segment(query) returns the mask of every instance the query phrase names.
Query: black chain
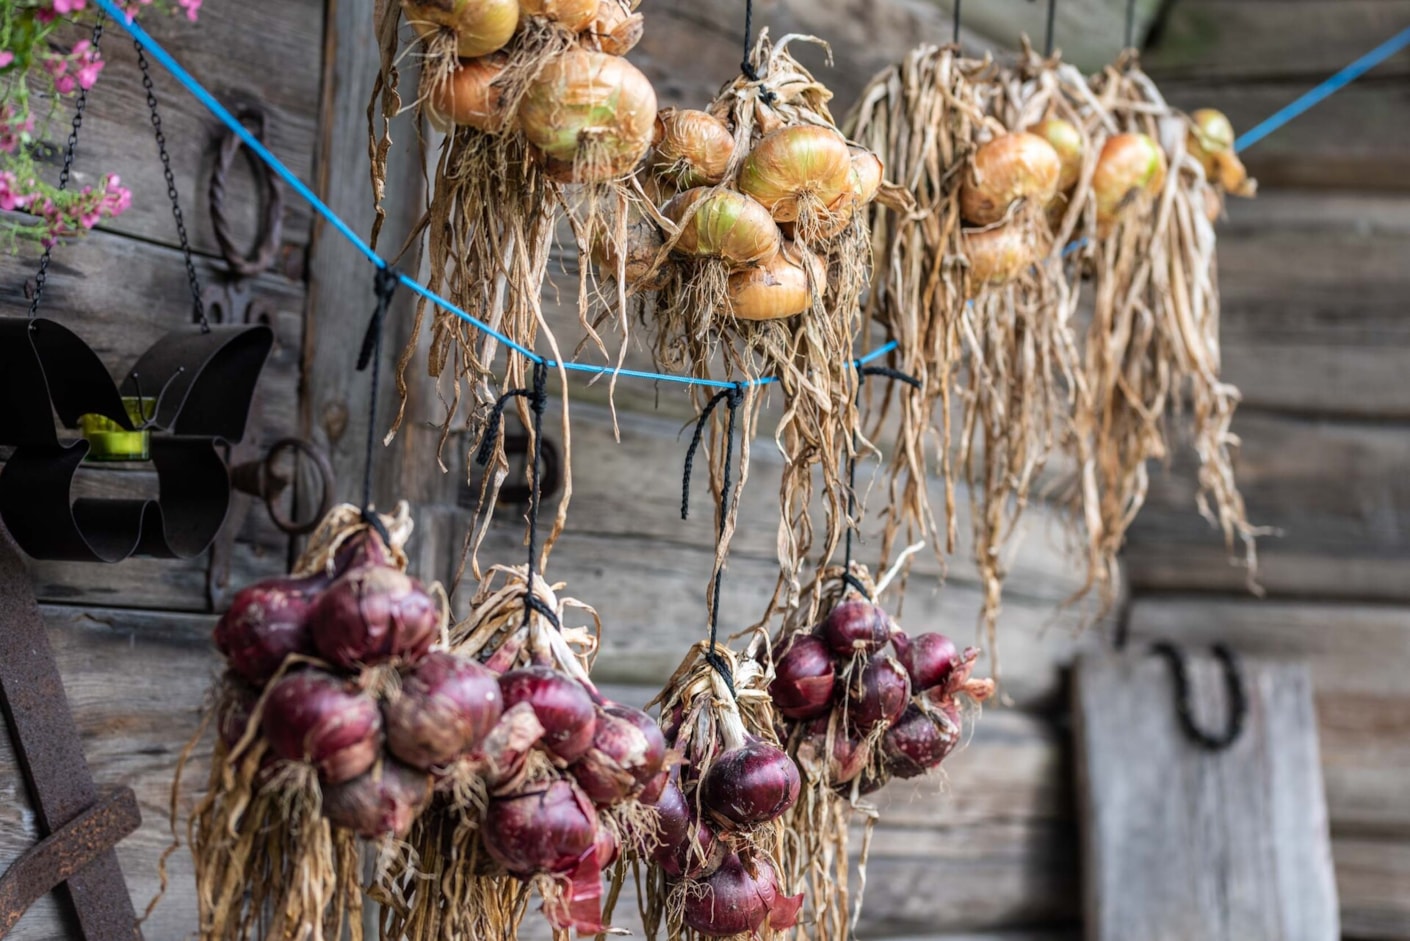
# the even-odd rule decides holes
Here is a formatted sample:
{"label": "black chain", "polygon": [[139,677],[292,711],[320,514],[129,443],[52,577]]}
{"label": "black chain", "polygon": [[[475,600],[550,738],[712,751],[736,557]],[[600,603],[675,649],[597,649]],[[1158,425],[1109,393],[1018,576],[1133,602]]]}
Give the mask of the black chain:
{"label": "black chain", "polygon": [[210,327],[207,319],[201,294],[201,288],[193,259],[175,180],[167,147],[149,68],[142,44],[138,39],[133,41],[142,75],[142,81],[151,115],[151,120],[165,179],[187,272],[193,301],[193,312],[204,333],[209,331]]}
{"label": "black chain", "polygon": [[[58,186],[58,191],[64,191],[70,179],[72,166],[76,153],[79,132],[87,102],[87,88],[80,88],[66,148]],[[53,239],[46,240],[35,281],[29,312],[30,320],[35,319],[47,279],[47,273],[52,257]],[[99,48],[104,27],[105,17],[100,15],[92,34],[91,45],[95,55]]]}

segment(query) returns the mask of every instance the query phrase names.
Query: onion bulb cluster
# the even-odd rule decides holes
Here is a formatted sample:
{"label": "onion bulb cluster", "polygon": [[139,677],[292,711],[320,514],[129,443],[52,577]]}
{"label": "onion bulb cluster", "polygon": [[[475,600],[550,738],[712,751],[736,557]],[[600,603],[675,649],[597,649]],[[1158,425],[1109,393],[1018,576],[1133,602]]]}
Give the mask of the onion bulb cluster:
{"label": "onion bulb cluster", "polygon": [[795,926],[802,903],[802,894],[788,895],[772,852],[777,836],[777,821],[795,806],[802,782],[795,761],[772,740],[772,730],[758,723],[768,715],[755,713],[750,704],[767,709],[767,696],[757,683],[762,674],[735,667],[733,655],[716,647],[733,678],[733,692],[701,654],[704,644],[692,652],[660,697],[667,741],[682,761],[672,769],[655,805],[659,823],[655,841],[647,850],[653,873],[649,902],[680,922],[668,926],[673,936],[682,928],[707,937],[727,937],[747,933],[766,936]]}
{"label": "onion bulb cluster", "polygon": [[969,678],[979,650],[972,648],[960,653],[947,637],[933,632],[910,637],[901,632],[884,609],[862,597],[852,597],[838,603],[813,630],[793,633],[776,647],[770,691],[781,723],[781,735],[812,781],[851,797],[873,792],[893,777],[911,778],[937,767],[961,739],[960,694],[978,703],[988,696],[993,684]]}
{"label": "onion bulb cluster", "polygon": [[322,787],[322,811],[332,824],[367,838],[403,837],[430,798],[432,769],[453,754],[433,756],[409,740],[421,725],[435,725],[443,747],[455,752],[473,749],[499,716],[499,697],[490,673],[472,662],[455,665],[452,671],[469,671],[458,679],[471,692],[442,681],[441,692],[422,701],[436,721],[400,709],[375,689],[380,671],[395,671],[403,688],[415,688],[421,677],[431,675],[449,654],[431,652],[443,618],[440,604],[416,581],[391,562],[390,550],[376,533],[364,527],[346,541],[329,566],[300,577],[268,579],[240,590],[214,630],[214,639],[229,668],[219,723],[228,762],[238,764],[244,756],[262,752],[263,783],[275,780],[284,765],[310,770]]}
{"label": "onion bulb cluster", "polygon": [[[1048,208],[1057,204],[1074,163],[1073,144],[1061,122],[1047,122],[1029,131],[1003,133],[978,146],[970,160],[958,194],[961,216],[970,227],[961,231],[962,246],[969,270],[970,294],[1012,281],[1035,263],[1043,246],[1039,228]],[[1081,139],[1077,137],[1075,162],[1080,169]]]}
{"label": "onion bulb cluster", "polygon": [[644,75],[623,57],[641,37],[642,18],[626,0],[402,0],[405,14],[431,44],[453,35],[457,59],[446,70],[428,69],[424,74],[423,105],[432,122],[445,129],[458,125],[495,135],[517,132],[532,146],[549,174],[560,181],[585,183],[617,179],[629,173],[647,153],[651,143],[657,109],[655,91]]}
{"label": "onion bulb cluster", "polygon": [[1245,198],[1255,196],[1257,187],[1256,181],[1250,178],[1235,149],[1235,131],[1227,116],[1218,110],[1206,108],[1197,110],[1190,114],[1186,140],[1186,150],[1196,158],[1204,169],[1206,180],[1223,192]]}

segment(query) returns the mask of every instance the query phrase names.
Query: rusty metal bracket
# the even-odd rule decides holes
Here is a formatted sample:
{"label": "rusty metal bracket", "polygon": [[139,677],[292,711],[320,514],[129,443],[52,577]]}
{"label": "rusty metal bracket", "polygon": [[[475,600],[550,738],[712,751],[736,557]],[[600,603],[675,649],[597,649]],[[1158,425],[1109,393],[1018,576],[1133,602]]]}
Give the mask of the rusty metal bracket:
{"label": "rusty metal bracket", "polygon": [[[7,904],[0,907],[0,938],[28,905],[26,897],[42,884],[62,883],[76,913],[79,935],[87,941],[141,941],[136,915],[113,847],[121,836],[135,828],[136,805],[129,792],[102,803],[93,782],[23,556],[8,530],[0,524],[0,704],[42,838],[54,841],[36,856],[6,874],[0,887],[8,887],[13,873],[17,886],[13,909]],[[63,863],[63,872],[37,869],[56,857]]]}

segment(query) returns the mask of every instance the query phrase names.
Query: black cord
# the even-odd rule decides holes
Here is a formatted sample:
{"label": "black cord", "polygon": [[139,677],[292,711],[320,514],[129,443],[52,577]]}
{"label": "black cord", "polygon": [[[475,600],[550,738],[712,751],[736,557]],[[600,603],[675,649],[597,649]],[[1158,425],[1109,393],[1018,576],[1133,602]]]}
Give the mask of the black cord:
{"label": "black cord", "polygon": [[1126,8],[1125,27],[1125,48],[1129,49],[1133,48],[1135,37],[1135,16],[1136,0],[1127,0]]}
{"label": "black cord", "polygon": [[1176,687],[1176,712],[1182,731],[1191,742],[1210,752],[1219,752],[1227,749],[1239,739],[1245,726],[1248,712],[1248,699],[1244,676],[1239,661],[1233,652],[1223,644],[1216,644],[1210,649],[1222,665],[1229,706],[1229,714],[1225,728],[1221,731],[1213,733],[1199,727],[1194,718],[1191,707],[1188,668],[1184,653],[1171,642],[1158,642],[1151,647],[1153,652],[1166,658],[1170,663]]}
{"label": "black cord", "polygon": [[356,365],[357,371],[371,370],[368,412],[368,424],[365,445],[361,514],[364,521],[374,529],[390,548],[390,536],[381,519],[372,509],[373,466],[376,434],[376,409],[378,405],[383,327],[391,300],[400,282],[400,273],[392,267],[380,267],[376,270],[374,286],[377,301],[362,342]]}
{"label": "black cord", "polygon": [[[738,409],[745,397],[745,389],[741,383],[715,394],[703,408],[687,451],[683,476],[682,519],[688,519],[690,483],[695,455],[702,440],[705,427],[716,406],[725,401],[728,411],[728,419],[722,475],[717,534],[717,547],[723,540],[731,510],[733,457],[733,446],[736,433]],[[717,652],[718,624],[724,564],[722,560],[715,570],[712,581],[709,621],[709,646],[703,658],[723,679],[732,696],[736,695],[729,663]]]}
{"label": "black cord", "polygon": [[[759,83],[763,80],[751,62],[753,44],[753,0],[746,0],[743,57],[741,64],[741,71],[751,82]],[[760,96],[765,103],[772,104],[776,102],[776,97],[772,91],[765,89]]]}
{"label": "black cord", "polygon": [[[75,158],[79,132],[87,102],[87,88],[80,87],[76,102],[75,113],[71,122],[71,131],[67,141],[63,163],[57,189],[62,192],[66,189],[71,176],[73,162]],[[35,280],[33,293],[29,310],[29,320],[35,319],[47,279],[47,273],[51,262],[54,240],[46,239]],[[106,15],[100,15],[92,34],[91,45],[95,55],[99,48],[106,19]]]}
{"label": "black cord", "polygon": [[204,333],[208,333],[210,328],[205,311],[199,279],[195,268],[171,162],[167,149],[165,136],[147,60],[141,42],[134,39],[134,46],[137,56],[159,156],[163,166],[163,173],[188,277],[189,286],[192,296],[193,312]]}
{"label": "black cord", "polygon": [[1052,57],[1054,45],[1056,0],[1048,0],[1044,49],[1044,57]]}
{"label": "black cord", "polygon": [[[854,423],[851,435],[851,448],[848,455],[847,525],[844,540],[843,582],[865,596],[869,590],[852,572],[853,540],[854,529],[856,452],[859,446],[859,433]],[[881,376],[904,382],[919,391],[922,387],[918,379],[892,367],[880,366],[864,366],[858,361],[853,362],[859,373],[854,402],[860,411],[862,387],[866,376]]]}
{"label": "black cord", "polygon": [[952,42],[957,46],[960,41],[961,17],[961,8],[962,4],[961,0],[954,0],[953,15],[953,27]]}

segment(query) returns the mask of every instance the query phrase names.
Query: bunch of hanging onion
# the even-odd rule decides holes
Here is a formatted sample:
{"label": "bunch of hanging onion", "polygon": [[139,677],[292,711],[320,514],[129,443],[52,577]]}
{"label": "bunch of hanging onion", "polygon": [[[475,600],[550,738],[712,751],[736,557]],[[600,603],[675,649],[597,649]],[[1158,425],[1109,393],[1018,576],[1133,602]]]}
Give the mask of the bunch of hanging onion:
{"label": "bunch of hanging onion", "polygon": [[1092,180],[1092,188],[1096,204],[1098,235],[1105,236],[1119,222],[1149,209],[1164,187],[1167,174],[1167,160],[1158,143],[1150,136],[1140,133],[1120,133],[1107,138],[1098,158]]}
{"label": "bunch of hanging onion", "polygon": [[880,606],[858,596],[838,603],[814,630],[784,637],[775,651],[774,678],[769,688],[790,749],[811,777],[846,795],[862,795],[883,786],[890,777],[911,778],[939,766],[961,738],[960,693],[977,703],[989,695],[993,683],[969,678],[978,652],[974,647],[960,653],[946,636],[933,632],[907,637]]}
{"label": "bunch of hanging onion", "polygon": [[961,216],[970,227],[962,230],[962,247],[968,265],[970,294],[1014,280],[1039,258],[1041,229],[1036,223],[1075,183],[1081,164],[1081,140],[1066,121],[1044,121],[1029,131],[999,134],[981,145],[973,153],[958,193]]}
{"label": "bunch of hanging onion", "polygon": [[[433,123],[445,130],[457,124],[495,135],[515,131],[532,144],[550,174],[564,182],[595,182],[623,177],[637,165],[650,148],[657,108],[654,90],[643,74],[622,57],[640,39],[643,19],[626,0],[402,0],[406,16],[429,36],[449,30],[456,36],[459,61],[448,73],[427,70],[424,106]],[[539,44],[544,26],[568,36],[565,47]],[[526,83],[514,76],[532,75]]]}

